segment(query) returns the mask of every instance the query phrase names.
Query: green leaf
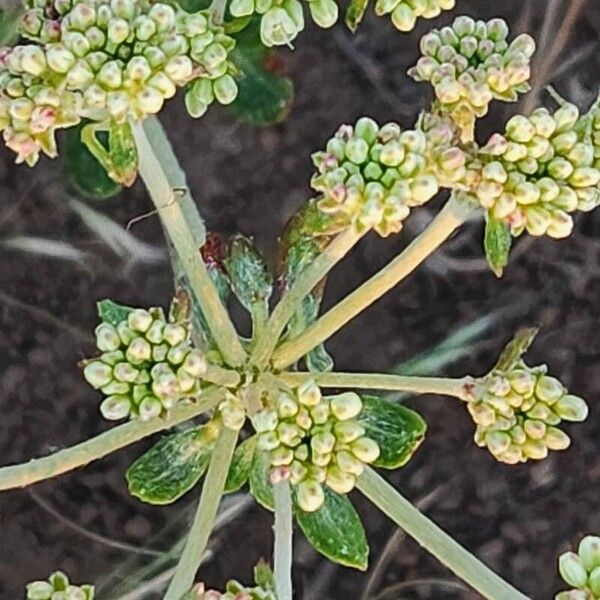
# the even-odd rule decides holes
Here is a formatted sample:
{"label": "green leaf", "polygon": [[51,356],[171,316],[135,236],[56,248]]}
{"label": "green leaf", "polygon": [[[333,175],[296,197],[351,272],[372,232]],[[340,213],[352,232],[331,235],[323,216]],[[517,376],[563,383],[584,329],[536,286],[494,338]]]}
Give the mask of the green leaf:
{"label": "green leaf", "polygon": [[381,453],[374,465],[382,468],[393,469],[400,467],[407,463],[424,439],[427,426],[422,417],[412,410],[402,405],[377,396],[365,395],[361,397],[363,404],[363,410],[358,418],[359,421],[366,431],[366,436],[376,441],[379,446]]}
{"label": "green leaf", "polygon": [[249,312],[262,311],[263,314],[268,311],[268,302],[273,290],[273,279],[265,262],[250,239],[239,234],[233,237],[229,245],[229,254],[224,263],[233,290],[240,302]]}
{"label": "green leaf", "polygon": [[267,589],[275,589],[275,584],[273,572],[269,564],[262,560],[257,563],[254,569],[254,576],[255,584],[260,587]]}
{"label": "green leaf", "polygon": [[20,21],[23,11],[20,9],[10,7],[10,8],[0,10],[0,46],[6,46],[13,45],[19,37],[18,30]]}
{"label": "green leaf", "polygon": [[138,170],[138,158],[137,147],[134,139],[130,122],[119,123],[111,121],[108,142],[112,168],[109,172],[109,176],[115,181],[129,188],[136,181]]}
{"label": "green leaf", "polygon": [[85,197],[95,199],[106,199],[114,196],[122,190],[122,186],[110,178],[104,168],[81,141],[81,131],[85,122],[64,131],[62,137],[64,146],[61,155],[63,159],[64,168],[73,186]]}
{"label": "green leaf", "polygon": [[345,16],[345,22],[350,31],[354,33],[356,31],[362,20],[369,3],[369,0],[351,0],[351,1],[347,8]]}
{"label": "green leaf", "polygon": [[318,511],[310,513],[305,512],[296,506],[295,513],[298,525],[311,545],[319,552],[334,562],[361,570],[367,570],[369,549],[363,525],[357,512],[347,496],[335,493],[325,486],[325,501],[323,505]]}
{"label": "green leaf", "polygon": [[497,277],[501,277],[503,273],[504,268],[508,263],[509,254],[512,243],[512,237],[509,226],[502,220],[493,218],[487,213],[484,240],[484,248],[487,261],[491,269]]}
{"label": "green leaf", "polygon": [[228,474],[224,490],[225,493],[230,493],[238,491],[248,480],[253,463],[256,446],[256,436],[252,436],[241,443],[234,452],[231,465]]}
{"label": "green leaf", "polygon": [[523,328],[517,332],[513,339],[506,345],[493,370],[508,371],[518,363],[529,348],[537,335],[539,330],[538,328]]}
{"label": "green leaf", "polygon": [[205,425],[189,429],[183,432],[163,436],[159,442],[134,462],[128,470],[126,476],[130,493],[144,502],[157,505],[171,504],[195,486],[207,469],[214,444],[214,432],[212,427]]}
{"label": "green leaf", "polygon": [[231,53],[231,59],[240,70],[241,76],[238,80],[238,94],[236,99],[230,106],[230,110],[239,118],[245,121],[256,124],[269,124],[281,122],[286,118],[290,110],[293,99],[293,85],[290,79],[277,73],[278,58],[276,53],[266,48],[260,41],[260,16],[251,22],[245,29],[235,36],[237,41],[236,46]]}
{"label": "green leaf", "polygon": [[97,311],[102,321],[110,324],[116,327],[120,322],[124,321],[133,310],[136,310],[132,307],[126,306],[116,303],[109,299],[104,299],[104,300],[97,302]]}
{"label": "green leaf", "polygon": [[256,451],[249,476],[250,491],[260,505],[271,511],[274,511],[274,499],[272,486],[269,479],[270,461],[269,453],[265,451]]}

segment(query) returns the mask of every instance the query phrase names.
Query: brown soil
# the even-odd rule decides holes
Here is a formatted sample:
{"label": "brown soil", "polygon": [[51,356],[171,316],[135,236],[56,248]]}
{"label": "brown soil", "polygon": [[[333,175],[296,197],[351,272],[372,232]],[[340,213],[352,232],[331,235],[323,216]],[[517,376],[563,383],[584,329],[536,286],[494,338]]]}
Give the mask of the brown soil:
{"label": "brown soil", "polygon": [[[532,364],[543,362],[574,391],[590,400],[591,416],[584,424],[571,427],[573,447],[540,463],[507,468],[472,443],[473,426],[462,406],[445,398],[423,397],[410,401],[429,421],[429,437],[410,465],[390,478],[412,500],[425,502],[426,512],[469,549],[534,599],[548,599],[560,588],[555,558],[587,532],[600,532],[598,435],[600,430],[596,398],[600,392],[598,310],[600,297],[599,214],[579,215],[575,234],[566,242],[519,240],[505,277],[498,281],[481,263],[481,223],[471,223],[416,274],[346,327],[328,344],[340,369],[383,371],[439,343],[450,334],[482,316],[493,316],[493,326],[439,375],[480,374],[490,367],[503,344],[520,325],[540,324],[543,329],[529,356]],[[91,333],[96,321],[94,301],[106,297],[134,305],[166,304],[172,291],[167,260],[154,264],[125,262],[90,232],[71,209],[59,163],[44,160],[33,170],[13,166],[11,155],[0,152],[0,240],[21,234],[62,241],[86,253],[80,262],[35,257],[0,246],[0,463],[9,464],[47,453],[108,429],[97,413],[98,396],[83,382],[76,362],[93,352]],[[385,21],[370,17],[354,39],[340,26],[328,32],[311,28],[301,36],[293,53],[283,52],[296,86],[296,100],[286,123],[262,129],[239,123],[218,108],[198,122],[191,122],[176,99],[162,115],[210,229],[252,235],[272,262],[278,234],[291,214],[309,197],[310,156],[339,124],[367,113],[381,120],[397,119],[408,127],[429,100],[427,87],[410,82],[404,72],[417,56],[417,39],[430,25],[423,23],[410,35],[399,34]],[[0,598],[21,599],[24,583],[60,567],[81,582],[98,582],[101,600],[121,598],[114,586],[150,559],[87,537],[63,521],[69,519],[88,532],[153,550],[168,550],[183,532],[195,493],[169,508],[145,506],[129,496],[122,473],[149,443],[138,444],[87,468],[27,490],[0,494]],[[547,7],[559,11],[546,36],[547,47],[537,59],[540,66],[557,44],[564,48],[537,78],[543,83],[551,79],[559,90],[584,106],[591,102],[600,83],[597,64],[600,11],[593,0],[586,1],[570,35],[558,34],[568,2],[458,0],[462,12],[489,17],[500,15],[510,18],[517,32],[527,29],[540,37]],[[270,516],[254,505],[217,535],[216,552],[202,573],[212,585],[222,585],[227,578],[249,579],[253,562],[271,552]],[[389,562],[372,597],[400,581],[406,585],[384,598],[477,598],[475,594],[451,586],[457,580],[409,539],[399,539],[388,555]],[[300,600],[359,599],[369,576],[330,565],[309,549],[298,534],[295,579]],[[383,241],[370,235],[335,272],[327,288],[326,305],[332,305],[397,253],[429,219],[427,210],[419,211],[402,234]],[[150,210],[143,187],[139,184],[116,199],[92,204],[122,224]],[[372,544],[372,565],[376,564],[395,527],[360,498],[356,498]],[[159,248],[164,244],[157,220],[153,216],[133,226],[134,235]],[[482,133],[498,128],[515,107],[501,105],[484,121]],[[40,501],[56,509],[61,519],[41,507]]]}

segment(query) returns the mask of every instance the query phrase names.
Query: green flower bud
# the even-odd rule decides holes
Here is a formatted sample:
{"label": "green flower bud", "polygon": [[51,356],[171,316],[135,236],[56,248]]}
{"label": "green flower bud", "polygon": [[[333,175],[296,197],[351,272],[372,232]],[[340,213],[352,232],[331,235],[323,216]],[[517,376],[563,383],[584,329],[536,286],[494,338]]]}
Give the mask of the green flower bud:
{"label": "green flower bud", "polygon": [[49,600],[54,590],[53,586],[51,586],[48,582],[44,581],[35,581],[30,583],[26,585],[27,596],[27,600]]}
{"label": "green flower bud", "polygon": [[146,396],[140,403],[139,407],[138,407],[140,419],[144,421],[157,417],[162,413],[163,407],[159,399],[153,396]]}
{"label": "green flower bud", "polygon": [[231,103],[236,99],[238,92],[238,87],[235,81],[231,75],[226,74],[215,80],[213,87],[215,98],[222,104],[226,105]]}
{"label": "green flower bud", "polygon": [[321,484],[316,481],[310,479],[306,479],[298,484],[297,489],[297,501],[300,508],[306,512],[315,512],[323,505],[325,498]]}
{"label": "green flower bud", "polygon": [[339,11],[337,3],[333,0],[311,0],[309,3],[309,7],[311,15],[316,24],[323,28],[330,28],[337,20]]}
{"label": "green flower bud", "polygon": [[320,389],[313,380],[309,380],[298,387],[297,392],[298,399],[300,403],[306,406],[314,406],[318,405],[321,400],[321,393]]}
{"label": "green flower bud", "polygon": [[585,586],[587,582],[587,573],[582,561],[578,555],[572,552],[567,552],[559,557],[559,571],[561,576],[566,583],[576,588],[581,588]]}
{"label": "green flower bud", "polygon": [[334,492],[341,494],[347,494],[355,487],[356,477],[352,473],[345,471],[340,467],[334,465],[328,468],[325,482]]}
{"label": "green flower bud", "polygon": [[113,395],[108,397],[100,404],[100,411],[103,417],[108,420],[120,420],[129,416],[131,407],[131,402],[128,396],[122,395]]}
{"label": "green flower bud", "polygon": [[596,598],[600,597],[600,567],[595,567],[591,572],[588,579],[588,586]]}
{"label": "green flower bud", "polygon": [[577,396],[568,394],[557,400],[552,409],[557,413],[560,418],[569,421],[578,422],[583,421],[587,418],[589,410],[587,405],[583,399]]}
{"label": "green flower bud", "polygon": [[241,17],[248,16],[253,14],[255,10],[255,4],[254,0],[233,0],[229,5],[229,10],[232,16],[240,18]]}
{"label": "green flower bud", "polygon": [[99,360],[95,360],[90,362],[84,367],[83,374],[86,380],[94,389],[98,389],[108,384],[112,379],[112,368]]}
{"label": "green flower bud", "polygon": [[588,535],[581,540],[578,549],[578,554],[581,559],[586,570],[591,572],[600,567],[600,537],[596,536]]}
{"label": "green flower bud", "polygon": [[353,392],[347,392],[345,393],[331,397],[331,410],[337,419],[343,421],[351,419],[357,416],[362,411],[362,402],[359,396]]}

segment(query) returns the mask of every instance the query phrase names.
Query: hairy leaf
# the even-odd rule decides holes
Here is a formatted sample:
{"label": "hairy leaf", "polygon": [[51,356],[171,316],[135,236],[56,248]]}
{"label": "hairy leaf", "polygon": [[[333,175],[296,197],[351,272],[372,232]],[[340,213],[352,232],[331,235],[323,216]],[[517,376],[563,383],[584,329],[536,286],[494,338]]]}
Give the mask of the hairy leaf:
{"label": "hairy leaf", "polygon": [[234,452],[231,465],[228,474],[224,489],[225,493],[230,493],[238,491],[248,480],[253,463],[256,446],[256,436],[252,436],[241,443]]}
{"label": "hairy leaf", "polygon": [[171,504],[196,485],[207,469],[214,444],[214,432],[206,425],[189,429],[183,432],[165,435],[157,444],[135,461],[127,471],[126,476],[130,493],[144,502],[157,505]]}
{"label": "hairy leaf", "polygon": [[[73,186],[85,197],[93,199],[106,199],[114,196],[122,190],[122,186],[110,178],[104,168],[81,141],[81,131],[85,122],[64,131],[62,135],[64,150],[61,154],[63,161],[64,168]],[[107,140],[107,134],[103,135]]]}
{"label": "hairy leaf", "polygon": [[340,495],[324,486],[325,502],[317,512],[307,513],[295,505],[295,512],[297,523],[311,545],[319,552],[334,562],[363,571],[367,569],[369,550],[365,532],[359,516],[347,495]]}
{"label": "hairy leaf", "polygon": [[504,268],[508,263],[509,254],[512,243],[512,237],[509,226],[502,220],[496,219],[487,214],[484,239],[484,248],[487,261],[491,269],[497,277],[501,277],[503,273]]}
{"label": "hairy leaf", "polygon": [[225,259],[224,264],[230,280],[233,291],[243,306],[252,314],[256,310],[268,311],[268,302],[273,290],[273,279],[264,260],[255,247],[251,239],[239,234],[232,238],[229,247],[229,255]]}
{"label": "hairy leaf", "polygon": [[539,330],[538,328],[523,328],[517,332],[513,339],[507,344],[493,370],[507,371],[511,369],[514,365],[520,361],[533,342]]}
{"label": "hairy leaf", "polygon": [[345,16],[345,22],[347,26],[353,33],[356,31],[362,20],[369,3],[369,0],[351,0],[351,1],[347,8]]}
{"label": "hairy leaf", "polygon": [[407,463],[422,442],[426,432],[426,423],[416,412],[402,405],[377,396],[365,395],[361,397],[363,404],[363,410],[358,418],[359,422],[365,427],[367,437],[377,442],[381,453],[374,466],[390,469],[395,469]]}
{"label": "hairy leaf", "polygon": [[121,321],[122,323],[135,308],[119,304],[109,299],[105,299],[97,302],[97,311],[102,321],[110,324],[116,327]]}
{"label": "hairy leaf", "polygon": [[270,461],[269,453],[264,451],[256,451],[249,476],[250,491],[260,505],[271,511],[274,511],[274,502],[273,489],[269,479]]}
{"label": "hairy leaf", "polygon": [[277,54],[273,51],[266,48],[260,41],[260,17],[251,21],[249,25],[236,35],[236,46],[231,54],[231,58],[241,72],[241,76],[238,80],[238,95],[236,99],[230,106],[230,110],[242,120],[257,124],[268,124],[281,122],[286,118],[290,110],[293,99],[293,85],[290,79],[279,74],[281,70]]}

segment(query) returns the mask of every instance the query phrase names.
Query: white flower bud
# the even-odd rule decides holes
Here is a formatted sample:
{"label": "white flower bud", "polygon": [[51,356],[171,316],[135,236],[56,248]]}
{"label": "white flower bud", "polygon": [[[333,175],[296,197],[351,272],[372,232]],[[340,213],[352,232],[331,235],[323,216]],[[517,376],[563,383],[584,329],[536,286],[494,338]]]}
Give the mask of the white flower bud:
{"label": "white flower bud", "polygon": [[578,554],[581,559],[586,570],[590,572],[599,567],[600,567],[600,537],[591,535],[587,535],[581,540],[578,547]]}
{"label": "white flower bud", "polygon": [[110,366],[99,360],[93,360],[84,367],[83,374],[86,380],[94,389],[98,389],[108,384],[112,379],[112,369]]}
{"label": "white flower bud", "polygon": [[553,410],[557,413],[560,418],[569,421],[578,422],[583,421],[587,418],[589,410],[587,405],[583,399],[574,395],[568,394],[559,399],[553,406]]}
{"label": "white flower bud", "polygon": [[354,488],[356,479],[352,473],[344,471],[336,465],[332,465],[328,469],[325,483],[335,492],[339,494],[347,494]]}
{"label": "white flower bud", "polygon": [[561,576],[566,583],[576,588],[583,588],[587,582],[587,572],[580,557],[576,554],[572,552],[567,552],[559,557],[559,571]]}
{"label": "white flower bud", "polygon": [[306,512],[314,512],[320,509],[324,502],[325,498],[321,484],[314,480],[306,479],[299,483],[297,489],[297,499],[299,507]]}
{"label": "white flower bud", "polygon": [[347,392],[329,398],[332,414],[338,419],[342,421],[354,418],[359,415],[362,409],[362,402],[359,396],[353,392]]}
{"label": "white flower bud", "polygon": [[140,418],[144,421],[146,421],[159,416],[163,409],[163,407],[159,399],[153,396],[147,396],[140,402],[139,409],[138,407]]}
{"label": "white flower bud", "polygon": [[130,399],[126,396],[122,395],[113,395],[104,399],[100,406],[100,411],[103,417],[109,420],[119,420],[125,418],[129,415],[131,407]]}

